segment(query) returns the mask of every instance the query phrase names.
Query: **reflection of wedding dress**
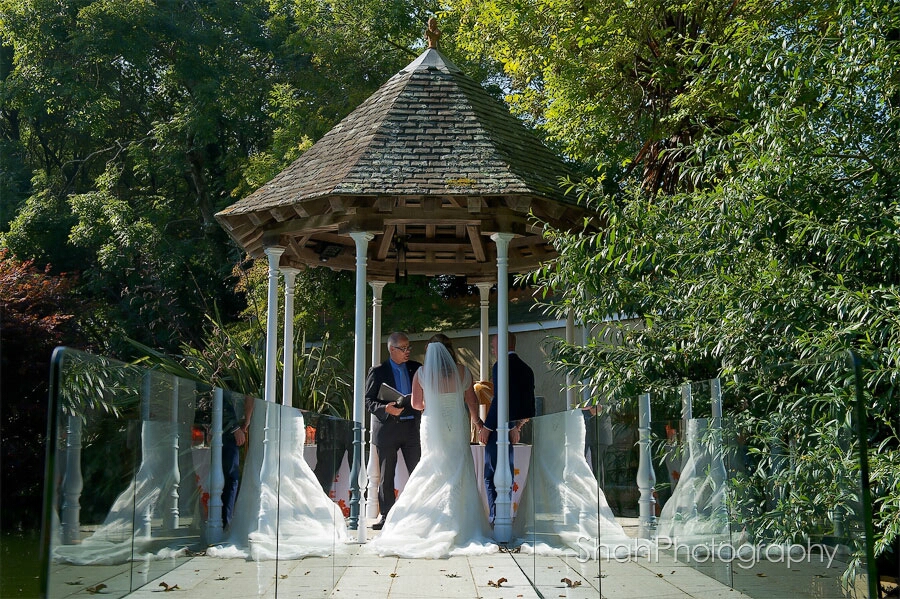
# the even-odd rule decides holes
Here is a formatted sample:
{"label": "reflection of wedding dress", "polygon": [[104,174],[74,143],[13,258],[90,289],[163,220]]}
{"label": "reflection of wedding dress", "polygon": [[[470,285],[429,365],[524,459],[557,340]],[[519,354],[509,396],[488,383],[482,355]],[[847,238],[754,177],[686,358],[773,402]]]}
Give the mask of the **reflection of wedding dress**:
{"label": "reflection of wedding dress", "polygon": [[388,516],[382,531],[370,544],[370,549],[381,555],[394,555],[410,558],[443,558],[454,555],[470,555],[498,552],[498,546],[490,539],[491,531],[478,490],[469,442],[470,429],[462,391],[471,385],[471,376],[467,371],[460,391],[432,395],[426,392],[420,432],[422,451],[421,458]]}
{"label": "reflection of wedding dress", "polygon": [[[58,562],[85,565],[102,564],[106,565],[119,564],[134,560],[171,558],[183,555],[188,551],[184,547],[166,548],[166,537],[154,538],[150,529],[151,522],[156,521],[159,529],[159,520],[170,505],[172,492],[179,484],[177,468],[173,461],[172,447],[180,426],[176,422],[142,421],[141,426],[141,463],[138,471],[127,487],[115,500],[102,525],[78,545],[56,545],[53,550],[53,559]],[[180,493],[184,494],[189,485],[180,485]],[[59,528],[58,518],[54,517],[54,528]],[[185,473],[181,473],[180,480],[187,480]],[[189,436],[181,434],[181,442]]]}
{"label": "reflection of wedding dress", "polygon": [[521,550],[541,554],[574,554],[594,558],[605,555],[629,554],[632,541],[617,522],[584,456],[585,423],[580,409],[541,416],[533,420],[533,439],[532,458],[524,493],[513,526],[514,537],[521,542]]}
{"label": "reflection of wedding dress", "polygon": [[712,444],[720,439],[720,431],[710,431],[706,419],[692,419],[687,422],[686,442],[688,455],[673,493],[661,510],[657,530],[658,537],[689,543],[709,543],[712,537],[729,535],[729,528],[725,500],[725,471],[720,452],[714,459]]}
{"label": "reflection of wedding dress", "polygon": [[[304,459],[305,421],[302,413],[296,409],[270,402],[258,401],[251,419],[248,450],[228,537],[225,543],[208,549],[207,555],[218,557],[249,557],[256,560],[275,559],[295,559],[307,556],[326,556],[341,551],[348,540],[348,534],[342,511],[322,490],[313,472]],[[263,455],[265,437],[269,445],[268,456]]]}

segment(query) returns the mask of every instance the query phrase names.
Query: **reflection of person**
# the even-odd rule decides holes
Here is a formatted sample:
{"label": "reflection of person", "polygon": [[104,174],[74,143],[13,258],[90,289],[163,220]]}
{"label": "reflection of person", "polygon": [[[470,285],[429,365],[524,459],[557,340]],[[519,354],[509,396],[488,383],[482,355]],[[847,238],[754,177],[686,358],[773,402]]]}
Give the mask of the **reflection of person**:
{"label": "reflection of person", "polygon": [[421,413],[411,407],[401,407],[379,400],[379,392],[384,382],[404,394],[411,393],[411,381],[420,363],[409,360],[411,348],[407,334],[400,332],[393,332],[387,342],[389,359],[369,370],[366,381],[365,396],[367,409],[375,416],[378,424],[373,424],[371,437],[378,453],[381,476],[378,497],[381,518],[372,528],[379,531],[383,526],[385,518],[395,502],[394,483],[398,449],[402,453],[408,472],[412,473],[418,462],[421,454],[419,431]]}
{"label": "reflection of person", "polygon": [[409,558],[440,558],[464,554],[468,555],[494,552],[499,549],[490,539],[490,527],[484,510],[474,507],[481,503],[469,444],[470,420],[480,427],[476,399],[469,370],[457,363],[450,340],[437,334],[428,345],[424,365],[414,376],[412,386],[412,406],[424,410],[421,422],[421,460],[409,479],[401,495],[387,517],[383,531],[371,544],[372,549],[382,555],[396,555]]}
{"label": "reflection of person", "polygon": [[223,404],[222,464],[224,479],[224,487],[222,493],[222,511],[223,527],[227,527],[231,522],[241,474],[240,467],[240,448],[246,444],[254,402],[252,397],[236,394],[229,394]]}
{"label": "reflection of person", "polygon": [[[534,441],[526,486],[530,492],[524,493],[513,528],[513,536],[524,541],[519,551],[558,555],[560,550],[575,551],[577,555],[593,559],[609,556],[624,557],[632,553],[633,542],[618,523],[584,456],[583,440],[585,436],[583,412],[577,409],[540,416],[534,423]],[[577,518],[560,517],[567,514],[575,514]]]}
{"label": "reflection of person", "polygon": [[240,489],[226,539],[220,544],[206,548],[208,557],[249,558],[254,560],[299,559],[308,556],[329,556],[342,551],[349,535],[341,508],[324,493],[312,470],[304,458],[306,427],[303,412],[287,405],[257,400],[251,423]]}
{"label": "reflection of person", "polygon": [[320,416],[317,423],[315,436],[316,444],[316,464],[314,470],[316,476],[324,492],[329,495],[332,490],[336,474],[342,463],[344,456],[348,455],[348,463],[352,459],[353,443],[354,437],[352,423],[348,421],[330,417]]}
{"label": "reflection of person", "polygon": [[[511,426],[509,432],[510,444],[518,443],[522,427],[528,419],[535,416],[534,375],[532,370],[516,353],[516,336],[512,333],[508,333],[509,379],[508,391],[509,407],[508,414]],[[485,444],[485,456],[484,479],[488,501],[490,522],[493,523],[495,515],[495,502],[497,495],[494,479],[497,457],[497,391],[497,364],[496,361],[491,372],[494,389],[494,395],[480,435],[481,442]],[[512,447],[510,447],[509,458],[511,475],[515,473]],[[496,335],[491,338],[492,353],[497,354],[497,339]]]}

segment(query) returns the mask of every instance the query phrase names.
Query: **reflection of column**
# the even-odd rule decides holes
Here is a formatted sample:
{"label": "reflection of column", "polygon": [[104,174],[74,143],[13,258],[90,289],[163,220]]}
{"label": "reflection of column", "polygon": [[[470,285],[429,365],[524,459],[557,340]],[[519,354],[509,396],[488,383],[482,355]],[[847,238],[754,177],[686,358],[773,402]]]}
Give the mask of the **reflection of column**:
{"label": "reflection of column", "polygon": [[293,406],[292,396],[294,385],[294,301],[295,277],[301,271],[291,267],[281,267],[281,271],[284,277],[285,283],[284,334],[283,353],[283,385],[282,390],[283,404],[287,406]]}
{"label": "reflection of column", "polygon": [[[490,357],[489,324],[489,303],[490,290],[493,284],[486,282],[476,283],[480,296],[480,358],[479,381],[490,381]],[[489,406],[479,404],[479,415],[482,420],[486,419]]]}
{"label": "reflection of column", "polygon": [[690,382],[682,385],[682,417],[681,462],[679,468],[682,473],[690,458],[690,448],[688,444],[688,438],[689,424],[692,419],[692,391]]}
{"label": "reflection of column", "polygon": [[655,513],[656,500],[653,495],[656,480],[651,461],[651,441],[650,426],[651,418],[649,394],[641,394],[639,398],[639,464],[637,476],[637,482],[640,493],[639,504],[639,525],[638,538],[653,538],[657,519]]}
{"label": "reflection of column", "polygon": [[278,321],[277,311],[278,301],[277,295],[278,279],[278,267],[281,255],[285,252],[285,247],[273,246],[265,249],[268,260],[268,282],[266,351],[264,399],[270,402],[275,401],[276,393],[275,387],[276,381],[277,327]]}
{"label": "reflection of column", "polygon": [[170,477],[172,481],[168,498],[169,504],[168,508],[164,515],[164,529],[175,530],[179,525],[179,499],[180,473],[178,460],[179,456],[179,432],[178,428],[179,416],[179,378],[172,375],[171,420],[172,424],[170,434],[171,448],[171,466]]}
{"label": "reflection of column", "polygon": [[[574,377],[571,372],[566,372],[566,391],[567,409],[574,409],[576,401],[576,396],[574,386]],[[573,346],[575,342],[575,327],[574,310],[570,308],[567,315],[566,326],[566,343]]]}
{"label": "reflection of column", "polygon": [[80,497],[83,487],[83,481],[81,468],[82,424],[80,415],[69,415],[66,419],[66,462],[65,473],[62,480],[61,533],[62,544],[69,545],[79,542],[80,515]]}
{"label": "reflection of column", "polygon": [[366,534],[366,526],[358,526],[360,512],[365,514],[365,497],[361,497],[360,489],[365,487],[366,471],[362,466],[364,427],[364,387],[365,365],[366,323],[366,304],[367,248],[369,242],[375,237],[369,232],[354,232],[349,235],[354,239],[356,247],[355,326],[354,363],[354,452],[350,475],[351,491],[349,529],[358,531],[358,542],[365,542]]}
{"label": "reflection of column", "polygon": [[207,532],[207,542],[211,545],[220,542],[223,536],[222,504],[222,493],[224,486],[224,478],[222,462],[223,435],[223,389],[215,388],[213,394],[210,437],[210,456],[209,479],[207,486],[209,490]]}
{"label": "reflection of column", "polygon": [[494,528],[495,539],[502,543],[508,542],[512,535],[511,518],[512,514],[510,492],[512,484],[512,474],[509,469],[509,454],[511,450],[508,437],[509,403],[508,311],[508,245],[514,235],[510,233],[496,233],[491,236],[495,243],[497,251],[498,292],[497,345],[497,366],[496,397],[498,402],[497,415],[497,461],[495,475],[495,485],[497,493]]}
{"label": "reflection of column", "polygon": [[[379,509],[378,500],[378,487],[380,483],[380,475],[378,454],[374,443],[370,443],[367,467],[368,480],[366,498],[366,518],[377,518]],[[373,305],[372,358],[371,363],[373,367],[381,363],[382,309],[382,296],[386,281],[370,281],[373,292]],[[376,421],[373,414],[369,414],[370,432],[374,426]]]}
{"label": "reflection of column", "polygon": [[[142,414],[141,425],[141,464],[136,475],[136,489],[140,489],[145,477],[151,477],[155,474],[152,468],[145,469],[145,464],[150,464],[149,458],[159,449],[151,444],[149,425],[151,418],[150,404],[153,387],[153,371],[145,372],[142,380],[141,401]],[[151,502],[145,502],[143,513],[135,514],[135,537],[150,539],[151,533],[153,506]],[[152,442],[158,442],[155,437]]]}
{"label": "reflection of column", "polygon": [[713,513],[723,518],[723,523],[727,521],[724,501],[724,493],[718,492],[725,485],[726,475],[724,460],[722,425],[722,400],[720,379],[716,378],[711,381],[711,410],[712,414],[710,435],[710,471],[709,475],[713,485]]}

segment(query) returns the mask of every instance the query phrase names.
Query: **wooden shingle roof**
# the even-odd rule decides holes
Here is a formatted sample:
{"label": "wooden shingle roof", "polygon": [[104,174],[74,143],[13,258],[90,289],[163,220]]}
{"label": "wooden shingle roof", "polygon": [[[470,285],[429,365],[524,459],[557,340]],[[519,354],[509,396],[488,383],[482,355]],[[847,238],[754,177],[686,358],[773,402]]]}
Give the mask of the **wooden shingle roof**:
{"label": "wooden shingle roof", "polygon": [[480,86],[434,48],[428,49],[389,81],[270,182],[215,216],[233,239],[256,258],[270,245],[285,246],[282,265],[355,269],[355,247],[348,233],[367,230],[376,236],[369,246],[368,269],[369,279],[393,280],[399,258],[409,274],[455,274],[468,276],[472,282],[496,278],[495,252],[488,236],[495,232],[511,232],[520,235],[510,245],[510,272],[526,271],[552,255],[552,249],[544,242],[529,213],[556,226],[581,225],[585,212],[561,191],[560,179],[569,173],[565,164]]}

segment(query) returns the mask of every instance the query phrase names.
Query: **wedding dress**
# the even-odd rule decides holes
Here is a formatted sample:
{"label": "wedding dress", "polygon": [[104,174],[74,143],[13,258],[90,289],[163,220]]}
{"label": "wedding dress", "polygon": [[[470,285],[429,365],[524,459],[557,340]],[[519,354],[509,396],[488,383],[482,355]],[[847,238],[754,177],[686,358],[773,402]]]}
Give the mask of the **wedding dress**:
{"label": "wedding dress", "polygon": [[572,554],[592,559],[609,556],[622,557],[633,553],[634,544],[616,520],[584,456],[585,423],[580,409],[537,417],[533,421],[533,439],[532,458],[524,493],[513,526],[513,533],[523,552],[540,554],[563,555]]}
{"label": "wedding dress", "polygon": [[[341,509],[323,491],[311,469],[304,459],[305,419],[299,410],[274,403],[257,400],[250,426],[250,443],[226,543],[207,549],[208,556],[250,558],[255,560],[296,559],[308,556],[327,556],[345,551],[349,536]],[[268,442],[269,452],[264,452],[264,441]]]}
{"label": "wedding dress", "polygon": [[422,456],[397,501],[387,516],[383,530],[369,545],[369,549],[383,556],[392,555],[407,558],[445,558],[450,556],[495,553],[500,549],[491,539],[491,530],[479,491],[469,441],[470,430],[468,414],[464,402],[464,392],[471,384],[471,374],[465,369],[462,377],[448,350],[441,343],[430,343],[427,349],[425,363],[417,375],[424,391],[425,404],[420,431]]}

